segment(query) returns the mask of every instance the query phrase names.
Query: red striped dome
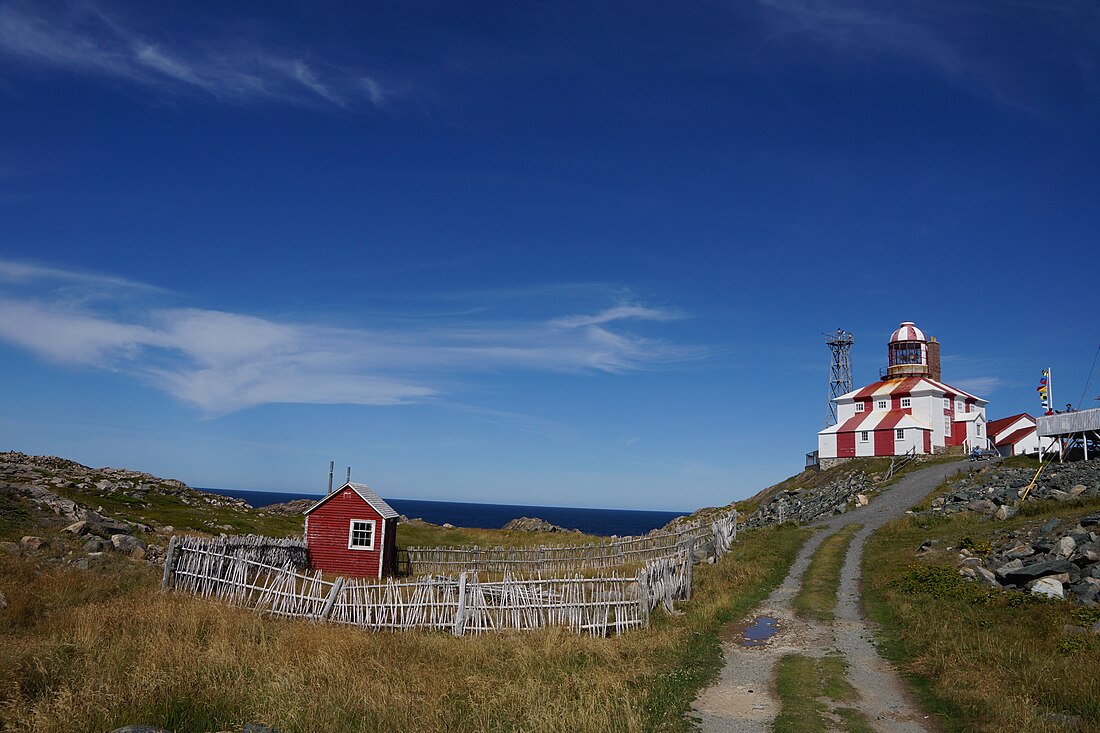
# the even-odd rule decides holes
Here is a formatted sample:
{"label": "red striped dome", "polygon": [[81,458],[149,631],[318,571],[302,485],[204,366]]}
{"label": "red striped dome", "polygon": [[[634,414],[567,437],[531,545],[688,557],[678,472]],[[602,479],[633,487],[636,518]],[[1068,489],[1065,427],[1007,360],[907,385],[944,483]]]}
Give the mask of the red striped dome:
{"label": "red striped dome", "polygon": [[927,342],[925,335],[913,322],[903,322],[897,330],[890,337],[890,343],[918,341],[921,342]]}

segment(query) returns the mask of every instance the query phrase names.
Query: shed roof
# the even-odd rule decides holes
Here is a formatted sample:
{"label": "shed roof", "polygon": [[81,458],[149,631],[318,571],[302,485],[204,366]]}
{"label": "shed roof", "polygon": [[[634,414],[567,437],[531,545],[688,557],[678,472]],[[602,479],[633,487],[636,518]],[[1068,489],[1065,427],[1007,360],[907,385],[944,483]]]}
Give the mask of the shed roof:
{"label": "shed roof", "polygon": [[351,489],[377,512],[384,519],[396,518],[400,515],[371,488],[365,484],[360,483],[348,482],[319,501],[305,511],[306,516],[311,513],[347,488]]}
{"label": "shed roof", "polygon": [[1013,445],[1022,441],[1023,439],[1036,432],[1036,426],[1030,426],[1015,431],[1006,437],[1001,437],[995,440],[995,445],[999,446],[1006,445]]}
{"label": "shed roof", "polygon": [[1022,418],[1026,418],[1033,427],[1036,419],[1026,412],[1007,417],[994,420],[988,422],[988,432],[991,434],[996,434],[1006,429]]}
{"label": "shed roof", "polygon": [[954,417],[953,422],[977,422],[981,417],[981,412],[973,412],[958,414]]}

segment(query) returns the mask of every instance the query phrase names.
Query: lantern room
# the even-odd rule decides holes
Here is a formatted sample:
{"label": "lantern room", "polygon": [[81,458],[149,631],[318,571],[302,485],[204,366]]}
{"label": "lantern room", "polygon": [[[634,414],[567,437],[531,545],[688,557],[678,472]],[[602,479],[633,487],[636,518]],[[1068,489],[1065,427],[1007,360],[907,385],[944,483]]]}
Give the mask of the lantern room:
{"label": "lantern room", "polygon": [[924,333],[911,322],[905,322],[891,335],[888,345],[888,365],[886,378],[925,375],[929,374],[928,357],[928,341]]}

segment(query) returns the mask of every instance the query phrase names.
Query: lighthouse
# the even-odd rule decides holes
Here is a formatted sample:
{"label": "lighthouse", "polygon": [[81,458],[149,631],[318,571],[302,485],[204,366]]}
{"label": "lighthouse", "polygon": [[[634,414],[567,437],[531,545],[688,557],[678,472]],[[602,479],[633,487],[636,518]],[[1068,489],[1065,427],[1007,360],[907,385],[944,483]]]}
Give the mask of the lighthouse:
{"label": "lighthouse", "polygon": [[835,398],[838,422],[818,434],[818,456],[823,469],[849,458],[942,452],[952,446],[960,446],[965,450],[987,446],[985,409],[988,401],[941,382],[940,345],[934,336],[930,338],[912,321],[904,321],[891,335],[887,343],[887,366],[880,371],[879,381]]}

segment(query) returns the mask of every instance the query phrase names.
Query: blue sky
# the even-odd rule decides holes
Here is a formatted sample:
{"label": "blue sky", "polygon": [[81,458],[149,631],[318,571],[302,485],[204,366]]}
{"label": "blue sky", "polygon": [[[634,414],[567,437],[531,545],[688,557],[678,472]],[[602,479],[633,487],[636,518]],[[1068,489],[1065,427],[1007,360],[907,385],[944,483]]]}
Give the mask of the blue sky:
{"label": "blue sky", "polygon": [[0,380],[0,447],[172,475],[194,485],[294,491],[323,489],[330,458],[389,497],[581,506],[686,510],[742,498],[799,470],[824,423],[828,353],[820,334],[842,326],[856,335],[853,363],[857,385],[871,381],[885,361],[885,340],[901,320],[912,320],[943,343],[945,381],[989,398],[991,418],[1035,410],[1038,371],[1053,367],[1055,401],[1095,405],[1100,380],[1085,388],[1100,336],[1095,316],[1100,194],[1100,12],[1092,2],[892,2],[747,0],[673,7],[665,3],[77,3],[0,1]]}

